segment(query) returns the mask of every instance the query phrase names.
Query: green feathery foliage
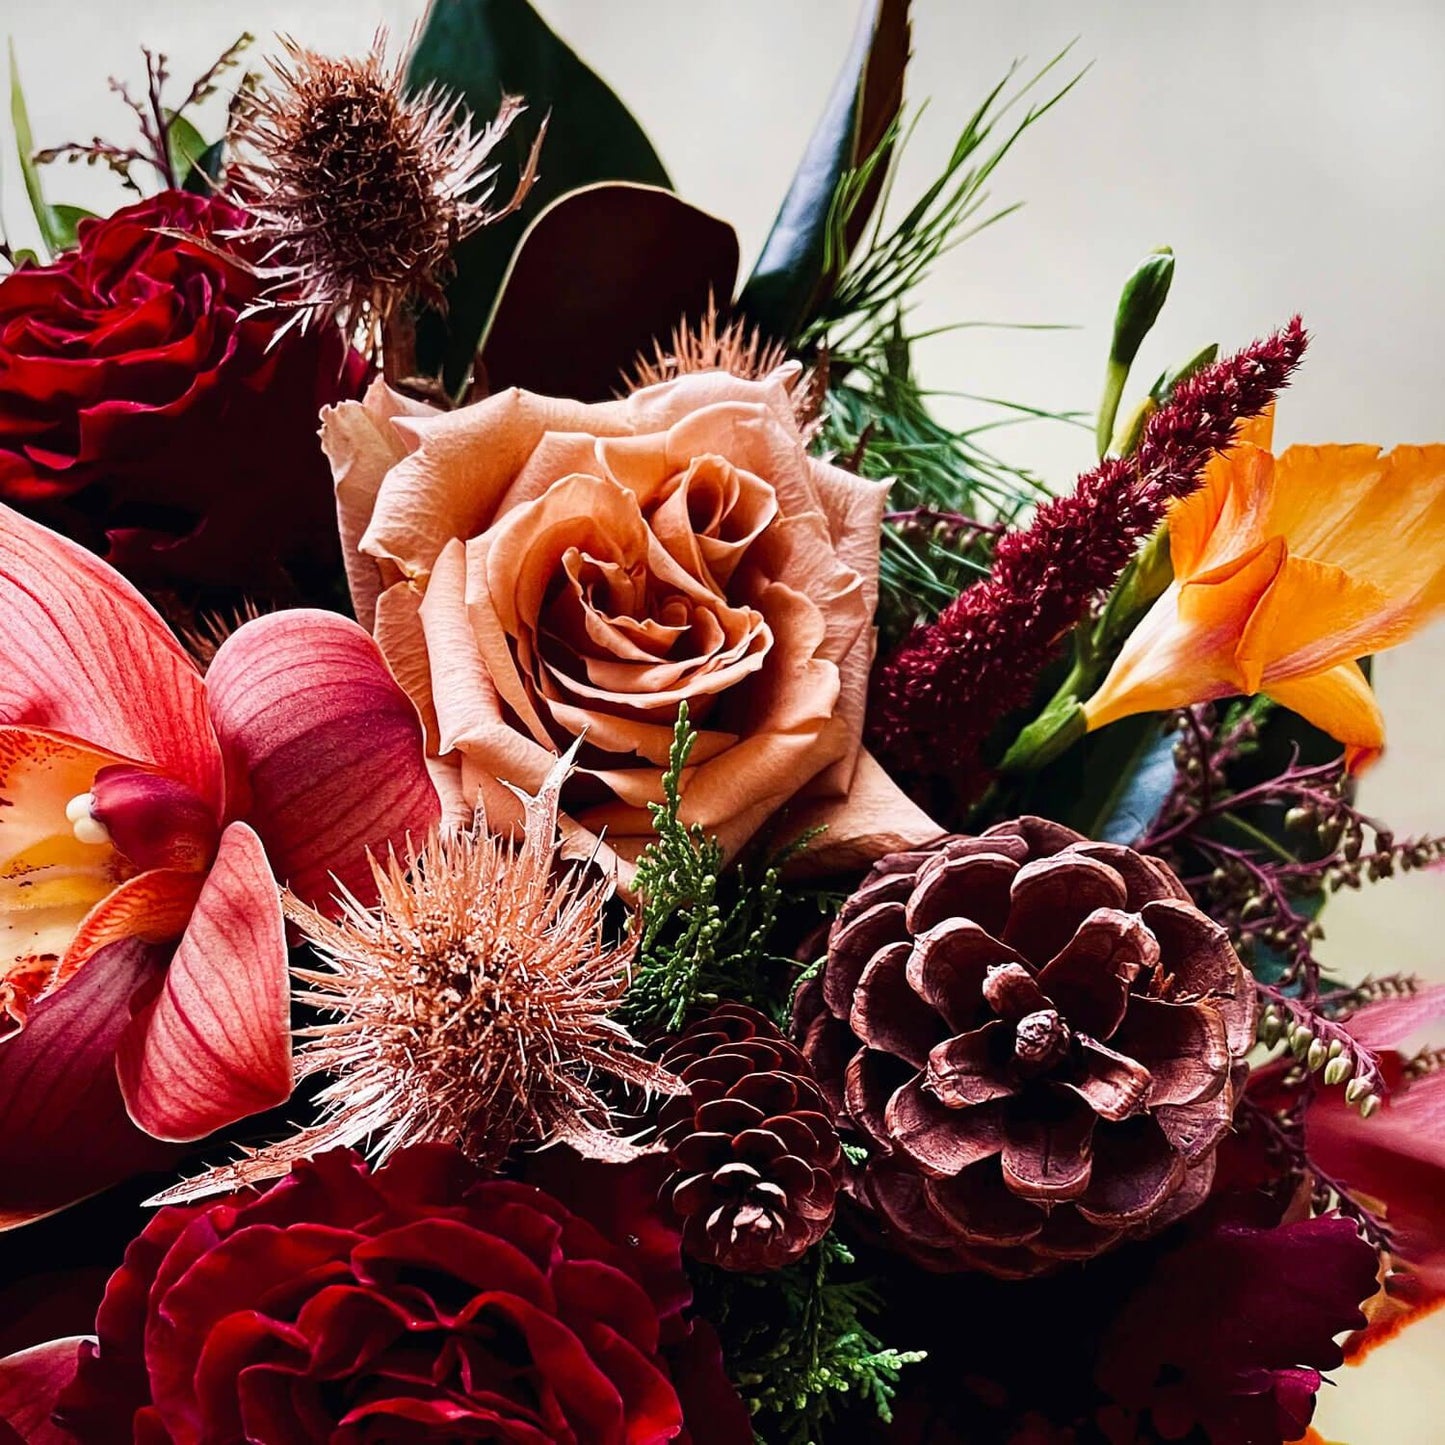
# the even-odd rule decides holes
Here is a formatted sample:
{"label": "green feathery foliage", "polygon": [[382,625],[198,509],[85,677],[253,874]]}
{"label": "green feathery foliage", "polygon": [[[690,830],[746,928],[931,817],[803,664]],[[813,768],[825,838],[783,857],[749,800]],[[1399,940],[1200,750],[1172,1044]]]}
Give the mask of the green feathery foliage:
{"label": "green feathery foliage", "polygon": [[768,1275],[750,1276],[710,1270],[699,1282],[700,1295],[707,1296],[706,1313],[720,1330],[732,1377],[754,1419],[755,1434],[762,1445],[822,1445],[824,1428],[839,1409],[857,1400],[871,1407],[885,1423],[891,1420],[891,1407],[902,1368],[925,1358],[924,1351],[889,1349],[863,1322],[880,1311],[881,1299],[868,1280],[837,1277],[855,1265],[854,1255],[831,1233],[799,1263]]}
{"label": "green feathery foliage", "polygon": [[781,868],[817,834],[814,829],[771,856],[755,880],[738,867],[724,873],[722,851],[715,838],[681,820],[682,776],[695,739],[685,702],[679,710],[667,767],[662,780],[664,802],[650,805],[657,837],[640,856],[634,884],[642,901],[638,955],[621,1011],[626,1022],[639,1031],[667,1033],[679,1029],[693,1008],[727,999],[746,1003],[780,1017],[791,991],[794,964],[769,946],[783,898]]}
{"label": "green feathery foliage", "polygon": [[882,197],[864,242],[849,258],[835,289],[798,343],[801,350],[823,347],[832,357],[849,360],[878,329],[887,325],[940,256],[1018,209],[1018,204],[988,211],[987,181],[1018,139],[1069,92],[1082,76],[1081,71],[1046,99],[1029,104],[1021,118],[1000,137],[999,128],[1017,105],[1028,99],[1068,54],[1066,49],[1014,92],[1007,95],[1019,67],[1016,63],[969,117],[942,172],[895,224],[884,230],[899,158],[908,138],[896,121],[875,151],[840,181],[830,215],[825,270],[848,254],[847,231],[861,201],[872,189],[881,166],[886,168]]}
{"label": "green feathery foliage", "polygon": [[903,317],[911,294],[941,255],[1018,208],[988,209],[986,183],[1017,139],[1071,89],[1078,76],[1033,105],[1001,136],[1000,127],[1014,106],[1027,98],[1063,58],[1062,54],[1009,97],[1015,67],[966,122],[943,171],[890,230],[882,220],[906,136],[896,125],[874,153],[841,180],[829,224],[832,255],[843,256],[848,219],[886,166],[885,196],[864,244],[853,255],[826,306],[798,345],[821,356],[828,379],[819,447],[865,476],[891,480],[890,511],[883,530],[879,620],[882,647],[889,648],[917,622],[931,619],[989,564],[994,537],[1048,493],[1042,481],[997,455],[984,440],[988,432],[1035,418],[1083,424],[1079,416],[970,396],[1006,414],[957,432],[933,417],[928,393],[913,374],[912,349],[923,336],[907,332]]}

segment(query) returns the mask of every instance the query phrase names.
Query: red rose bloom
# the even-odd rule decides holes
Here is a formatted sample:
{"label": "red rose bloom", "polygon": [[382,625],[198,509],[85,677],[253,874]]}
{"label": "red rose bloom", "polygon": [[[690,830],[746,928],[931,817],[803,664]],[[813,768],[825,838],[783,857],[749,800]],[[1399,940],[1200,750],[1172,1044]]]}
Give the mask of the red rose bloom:
{"label": "red rose bloom", "polygon": [[[241,1438],[283,1445],[481,1440],[529,1445],[640,1445],[693,1438],[737,1445],[751,1437],[740,1403],[722,1378],[720,1356],[710,1335],[682,1328],[670,1281],[656,1297],[656,1258],[640,1269],[625,1235],[616,1243],[549,1194],[528,1184],[484,1179],[452,1148],[423,1146],[399,1152],[374,1174],[351,1152],[336,1150],[305,1163],[268,1191],[160,1211],[134,1243],[109,1285],[97,1319],[98,1344],[82,1343],[75,1380],[62,1391],[54,1419],[80,1441],[188,1445]],[[680,1397],[710,1401],[710,1417],[690,1438]],[[737,1424],[730,1434],[717,1429],[731,1408]]]}
{"label": "red rose bloom", "polygon": [[245,214],[217,199],[170,191],[80,226],[78,247],[47,267],[23,267],[0,280],[0,498],[91,547],[140,584],[322,596],[340,573],[332,488],[317,436],[319,410],[359,391],[366,365],[333,328],[276,338],[280,323],[275,314],[245,316],[261,286],[245,262],[229,257],[220,238],[243,224]]}

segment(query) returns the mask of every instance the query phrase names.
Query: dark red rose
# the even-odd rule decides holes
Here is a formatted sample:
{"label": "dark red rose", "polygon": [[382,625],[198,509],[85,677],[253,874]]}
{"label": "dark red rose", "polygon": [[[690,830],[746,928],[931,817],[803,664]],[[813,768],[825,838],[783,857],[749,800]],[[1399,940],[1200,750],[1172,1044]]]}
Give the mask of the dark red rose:
{"label": "dark red rose", "polygon": [[1113,1445],[1132,1445],[1145,1440],[1182,1440],[1198,1429],[1212,1445],[1276,1445],[1305,1435],[1323,1372],[1343,1364],[1344,1354],[1334,1337],[1363,1323],[1360,1303],[1375,1291],[1377,1256],[1349,1219],[1328,1216],[1263,1227],[1243,1216],[1244,1205],[1222,1201],[1192,1222],[1184,1241],[1161,1257],[1146,1280],[1127,1301],[1100,1345],[1097,1384],[1116,1403],[1100,1413],[1100,1422]]}
{"label": "dark red rose", "polygon": [[80,225],[78,247],[47,267],[23,267],[0,281],[0,498],[94,549],[141,585],[309,596],[320,601],[340,567],[331,483],[317,435],[319,409],[360,391],[366,365],[333,327],[276,336],[283,320],[274,313],[247,315],[261,288],[251,269],[224,249],[245,215],[217,199],[171,191]]}
{"label": "dark red rose", "polygon": [[[628,1249],[533,1185],[485,1179],[452,1148],[423,1146],[400,1152],[373,1174],[356,1155],[339,1149],[301,1165],[269,1191],[159,1211],[110,1281],[96,1324],[98,1344],[81,1344],[76,1377],[61,1393],[55,1419],[78,1441],[197,1445],[204,1440],[259,1440],[282,1445],[485,1440],[523,1445],[639,1445],[692,1438],[743,1445],[751,1434],[710,1332],[696,1328],[667,1349],[662,1325],[679,1325],[672,1282],[656,1296],[657,1256],[642,1270]],[[712,1419],[689,1422],[687,1401],[705,1402]],[[716,1433],[717,1417],[739,1422],[731,1436]]]}

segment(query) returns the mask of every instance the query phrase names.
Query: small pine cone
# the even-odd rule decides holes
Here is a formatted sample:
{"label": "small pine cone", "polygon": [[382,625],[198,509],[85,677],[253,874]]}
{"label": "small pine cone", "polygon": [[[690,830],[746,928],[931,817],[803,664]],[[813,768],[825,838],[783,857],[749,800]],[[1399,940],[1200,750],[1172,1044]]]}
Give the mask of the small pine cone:
{"label": "small pine cone", "polygon": [[843,1160],[837,1129],[805,1059],[762,1013],[738,1004],[724,1004],[683,1032],[668,1048],[660,1064],[688,1085],[691,1093],[667,1099],[659,1113],[659,1138],[671,1153],[674,1167],[661,1193],[681,1222],[684,1248],[694,1258],[731,1270],[754,1272],[776,1269],[797,1259],[822,1237],[832,1223]]}
{"label": "small pine cone", "polygon": [[1055,823],[1030,817],[880,861],[838,914],[824,967],[798,994],[794,1025],[834,1114],[869,1147],[867,1163],[850,1171],[845,1188],[878,1220],[888,1239],[927,1267],[1021,1277],[1096,1255],[1122,1239],[1152,1234],[1201,1203],[1213,1179],[1216,1146],[1230,1126],[1254,1033],[1254,990],[1224,931],[1197,909],[1167,867],[1122,846],[1091,842]]}

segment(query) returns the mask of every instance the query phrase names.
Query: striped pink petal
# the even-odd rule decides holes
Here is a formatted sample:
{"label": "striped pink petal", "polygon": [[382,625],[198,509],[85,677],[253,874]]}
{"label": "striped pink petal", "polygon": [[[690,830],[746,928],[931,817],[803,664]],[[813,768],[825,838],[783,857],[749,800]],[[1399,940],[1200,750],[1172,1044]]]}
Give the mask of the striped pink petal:
{"label": "striped pink petal", "polygon": [[246,819],[262,839],[277,878],[305,900],[321,906],[335,894],[337,881],[364,899],[373,891],[366,850],[384,853],[389,844],[401,851],[409,834],[419,840],[440,818],[440,804],[426,767],[422,730],[414,706],[392,676],[372,638],[355,623],[331,613],[301,609],[261,617],[238,630],[219,650],[206,677],[211,710],[233,776],[243,780],[228,812]]}
{"label": "striped pink petal", "polygon": [[220,803],[221,757],[206,708],[204,685],[198,671],[155,610],[111,568],[90,553],[4,506],[0,510],[0,723],[47,729],[97,745],[131,760],[153,764],[210,803]]}
{"label": "striped pink petal", "polygon": [[246,825],[234,822],[223,834],[218,853],[157,997],[131,1021],[120,1040],[116,1060],[122,1094],[133,1121],[160,1140],[189,1141],[285,1101],[292,1089],[287,956],[279,894],[258,836]]}

